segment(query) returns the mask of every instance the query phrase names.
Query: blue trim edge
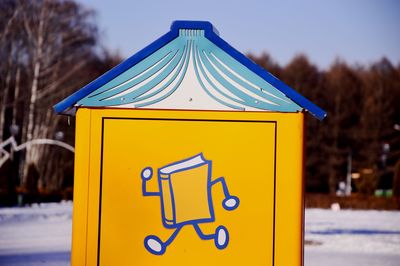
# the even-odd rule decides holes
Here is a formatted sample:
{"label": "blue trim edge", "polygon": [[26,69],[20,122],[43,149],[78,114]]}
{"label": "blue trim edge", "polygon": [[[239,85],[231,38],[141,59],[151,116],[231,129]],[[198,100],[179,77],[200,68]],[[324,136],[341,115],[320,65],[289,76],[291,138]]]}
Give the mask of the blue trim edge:
{"label": "blue trim edge", "polygon": [[54,110],[58,113],[66,112],[70,108],[74,106],[77,102],[91,93],[108,82],[121,74],[174,39],[179,36],[179,29],[200,29],[205,31],[205,37],[222,49],[231,56],[283,93],[297,104],[309,112],[321,121],[326,117],[327,113],[297,92],[252,61],[234,48],[218,36],[218,32],[210,22],[204,21],[174,21],[171,26],[171,30],[167,33],[156,40],[149,45],[127,59],[66,98],[53,106]]}

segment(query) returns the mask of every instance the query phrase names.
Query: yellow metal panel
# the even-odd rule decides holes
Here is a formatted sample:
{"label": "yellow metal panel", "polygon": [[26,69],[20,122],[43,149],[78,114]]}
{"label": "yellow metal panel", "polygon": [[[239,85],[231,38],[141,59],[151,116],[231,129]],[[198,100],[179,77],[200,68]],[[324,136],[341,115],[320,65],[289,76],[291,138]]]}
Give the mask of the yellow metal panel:
{"label": "yellow metal panel", "polygon": [[87,256],[86,265],[97,265],[98,244],[99,240],[98,236],[99,228],[99,216],[102,209],[100,205],[101,185],[102,175],[100,167],[102,160],[101,156],[102,148],[102,143],[101,139],[102,133],[102,115],[96,110],[92,110],[91,123],[90,148],[90,174],[89,181],[90,179],[89,197],[88,223],[89,225],[87,231],[87,241],[88,245],[87,250]]}
{"label": "yellow metal panel", "polygon": [[278,122],[278,127],[277,172],[276,189],[277,193],[276,202],[276,212],[275,229],[276,236],[275,259],[275,266],[302,265],[302,247],[303,229],[302,225],[303,201],[303,125],[304,113],[298,114],[282,114]]}
{"label": "yellow metal panel", "polygon": [[89,174],[89,156],[90,148],[89,144],[90,136],[90,119],[91,111],[88,109],[78,109],[76,116],[76,128],[75,151],[75,163],[74,190],[73,213],[73,225],[72,244],[71,265],[85,265],[86,257],[86,243],[87,237],[86,233],[87,229],[88,192]]}
{"label": "yellow metal panel", "polygon": [[[303,114],[188,111],[125,110],[111,109],[92,109],[91,123],[89,203],[87,237],[87,265],[241,265],[245,264],[256,265],[296,266],[301,264],[302,134]],[[204,191],[205,173],[201,167],[183,168],[170,176],[169,193],[165,192],[157,171],[165,166],[191,157],[200,153],[211,163],[209,191]],[[176,238],[171,241],[162,255],[154,255],[146,249],[144,243],[148,236],[154,235],[165,242],[174,232],[174,225],[178,228]],[[197,230],[201,230],[206,234],[212,234],[223,225],[229,233],[229,240],[225,249],[213,239],[207,240]],[[226,195],[221,177],[225,179],[230,195],[238,197],[240,204],[236,209],[229,211],[223,204]],[[145,183],[148,192],[157,192],[162,189],[162,193],[147,197],[143,195],[142,170],[152,166],[154,176]],[[168,216],[162,214],[166,194],[172,197],[170,203],[176,211]],[[181,179],[185,176],[193,180],[190,186],[185,186]],[[206,210],[206,206],[213,206],[210,210],[211,220]],[[205,193],[208,193],[209,201],[204,203]],[[199,206],[200,212],[193,210],[194,206]],[[193,183],[197,184],[199,191],[192,187]],[[170,223],[164,223],[166,219],[170,219]]]}

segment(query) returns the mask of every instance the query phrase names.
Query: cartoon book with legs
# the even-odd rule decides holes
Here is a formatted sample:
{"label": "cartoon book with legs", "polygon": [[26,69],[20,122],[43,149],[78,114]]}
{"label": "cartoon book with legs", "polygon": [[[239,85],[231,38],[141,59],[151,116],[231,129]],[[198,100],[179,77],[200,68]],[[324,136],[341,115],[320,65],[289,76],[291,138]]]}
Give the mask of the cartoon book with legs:
{"label": "cartoon book with legs", "polygon": [[151,167],[144,168],[142,172],[142,191],[144,196],[159,196],[161,201],[162,220],[164,227],[175,230],[168,240],[164,241],[153,235],[146,236],[144,244],[147,250],[153,254],[158,255],[165,253],[167,246],[172,243],[176,236],[183,226],[188,225],[192,225],[201,239],[206,240],[213,240],[217,248],[222,249],[228,245],[229,239],[229,235],[227,229],[223,226],[218,226],[214,234],[204,234],[198,224],[214,222],[215,220],[211,191],[212,186],[220,182],[222,185],[225,197],[222,205],[227,210],[235,210],[239,204],[239,199],[235,196],[230,195],[223,176],[211,181],[212,167],[212,162],[205,159],[201,153],[195,156],[170,164],[158,169],[158,176],[159,192],[148,192],[146,188],[146,182],[151,179],[153,172]]}

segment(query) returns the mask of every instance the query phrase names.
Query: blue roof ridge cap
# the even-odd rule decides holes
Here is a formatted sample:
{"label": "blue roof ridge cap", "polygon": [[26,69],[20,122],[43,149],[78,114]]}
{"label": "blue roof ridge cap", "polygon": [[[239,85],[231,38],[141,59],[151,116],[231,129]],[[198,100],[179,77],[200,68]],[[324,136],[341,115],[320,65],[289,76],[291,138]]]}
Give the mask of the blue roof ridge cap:
{"label": "blue roof ridge cap", "polygon": [[177,20],[172,22],[170,30],[176,34],[178,34],[180,28],[181,29],[194,29],[203,30],[207,33],[213,33],[217,35],[219,35],[219,33],[217,29],[213,26],[213,24],[207,21],[191,21],[181,20]]}

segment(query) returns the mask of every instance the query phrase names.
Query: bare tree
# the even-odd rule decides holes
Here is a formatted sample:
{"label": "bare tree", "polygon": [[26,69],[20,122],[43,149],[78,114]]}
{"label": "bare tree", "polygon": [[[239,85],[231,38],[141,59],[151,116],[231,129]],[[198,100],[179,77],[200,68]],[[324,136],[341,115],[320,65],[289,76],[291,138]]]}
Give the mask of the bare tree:
{"label": "bare tree", "polygon": [[[287,84],[294,88],[306,97],[324,108],[327,106],[327,96],[322,89],[323,73],[321,73],[315,65],[311,63],[305,55],[299,54],[293,58],[291,62],[282,70],[282,80]],[[324,122],[319,121],[307,115],[305,126],[307,140],[305,144],[307,159],[305,163],[306,171],[306,187],[308,191],[312,191],[320,189],[322,187],[329,187],[325,178],[321,178],[322,175],[327,175],[327,170],[320,166],[325,165],[325,160],[326,156],[319,156],[325,152],[324,147],[323,134],[320,134]]]}
{"label": "bare tree", "polygon": [[[71,1],[56,1],[43,0],[39,1],[23,1],[24,10],[28,11],[22,13],[22,21],[27,39],[28,47],[30,47],[28,61],[30,71],[27,75],[30,77],[29,102],[27,113],[27,121],[24,126],[25,140],[29,141],[34,138],[53,137],[59,117],[55,117],[49,107],[53,104],[58,95],[65,94],[80,83],[70,83],[71,78],[87,64],[88,54],[92,53],[92,49],[96,39],[96,28],[89,23],[93,12],[88,10]],[[45,148],[41,146],[33,147],[28,148],[26,155],[25,175],[29,164],[37,164]],[[48,111],[39,111],[40,107]],[[61,88],[63,92],[59,93]]]}
{"label": "bare tree", "polygon": [[[84,8],[72,0],[38,0],[34,1],[24,0],[8,0],[0,3],[0,55],[7,60],[0,60],[0,140],[3,139],[3,132],[9,132],[6,128],[6,118],[11,116],[7,123],[18,124],[21,128],[20,137],[23,142],[38,138],[53,138],[58,127],[61,117],[54,114],[51,108],[53,104],[89,81],[88,72],[84,70],[89,61],[93,61],[96,57],[95,47],[97,39],[97,29],[94,22],[94,12]],[[46,164],[39,164],[39,161],[47,161],[51,148],[43,146],[30,146],[26,150],[24,168],[24,177],[27,173],[28,166],[32,164],[36,165],[41,173],[42,182],[46,183],[47,177],[43,178],[43,170]]]}
{"label": "bare tree", "polygon": [[15,26],[22,8],[18,8],[13,1],[4,1],[0,9],[0,49],[2,61],[0,64],[0,94],[1,98],[0,105],[0,141],[2,140],[5,129],[5,114],[7,105],[10,98],[10,93],[12,84],[12,80],[15,70],[16,60],[16,56],[19,50],[18,33]]}

